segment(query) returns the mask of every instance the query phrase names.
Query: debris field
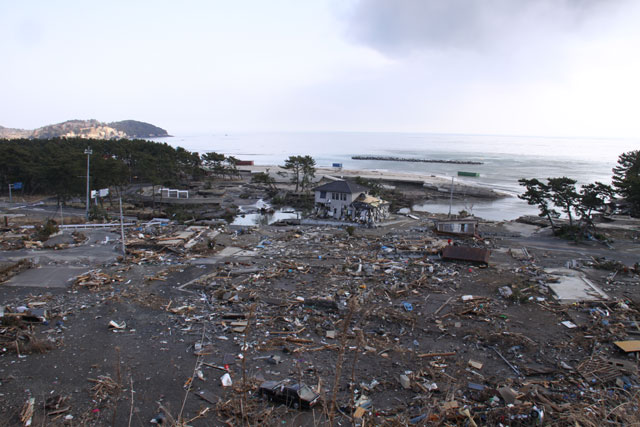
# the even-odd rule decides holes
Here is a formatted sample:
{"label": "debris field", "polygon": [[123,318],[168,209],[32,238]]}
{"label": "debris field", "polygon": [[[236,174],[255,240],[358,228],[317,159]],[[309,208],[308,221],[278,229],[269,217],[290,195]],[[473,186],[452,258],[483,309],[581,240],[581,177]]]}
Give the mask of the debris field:
{"label": "debris field", "polygon": [[[18,267],[5,266],[0,319],[0,425],[375,425],[624,425],[638,422],[638,356],[640,341],[637,267],[617,260],[618,251],[589,244],[554,253],[554,238],[494,232],[500,225],[482,223],[477,237],[436,235],[428,217],[374,229],[356,228],[355,232],[332,226],[266,226],[243,228],[149,224],[127,231],[127,257],[118,257],[119,234],[115,229],[101,245],[113,245],[114,258],[102,261],[53,257],[74,249],[92,252],[100,243],[78,239],[57,249],[32,245]],[[263,382],[288,380],[309,386],[321,398],[309,409],[268,400],[257,391]],[[21,275],[45,266],[75,268],[78,272],[67,284],[57,287],[19,286]],[[4,260],[17,249],[4,244]],[[542,249],[536,244],[544,240],[551,245]]]}

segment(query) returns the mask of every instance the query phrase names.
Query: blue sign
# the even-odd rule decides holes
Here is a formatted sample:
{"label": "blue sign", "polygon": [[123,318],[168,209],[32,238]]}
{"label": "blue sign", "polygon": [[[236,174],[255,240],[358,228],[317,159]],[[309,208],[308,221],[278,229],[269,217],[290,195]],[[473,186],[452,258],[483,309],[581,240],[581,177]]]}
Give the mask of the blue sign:
{"label": "blue sign", "polygon": [[12,186],[13,189],[22,189],[22,187],[23,183],[21,182],[16,182],[18,183],[13,183]]}

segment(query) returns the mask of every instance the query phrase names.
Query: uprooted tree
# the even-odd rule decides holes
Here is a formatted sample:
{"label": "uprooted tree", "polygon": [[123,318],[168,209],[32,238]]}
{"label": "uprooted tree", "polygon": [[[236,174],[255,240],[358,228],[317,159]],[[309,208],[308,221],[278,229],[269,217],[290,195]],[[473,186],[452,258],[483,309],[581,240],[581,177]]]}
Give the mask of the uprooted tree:
{"label": "uprooted tree", "polygon": [[[539,217],[546,217],[555,233],[560,234],[565,234],[575,237],[581,237],[595,231],[595,225],[593,219],[594,213],[602,213],[606,208],[608,202],[614,197],[614,191],[611,186],[598,182],[581,186],[580,191],[575,188],[576,180],[565,177],[558,178],[548,178],[546,184],[537,179],[520,179],[519,184],[525,187],[526,191],[518,197],[531,205],[537,205],[540,211]],[[558,227],[555,220],[561,215],[555,208],[559,209],[566,214],[569,221],[568,226]]]}

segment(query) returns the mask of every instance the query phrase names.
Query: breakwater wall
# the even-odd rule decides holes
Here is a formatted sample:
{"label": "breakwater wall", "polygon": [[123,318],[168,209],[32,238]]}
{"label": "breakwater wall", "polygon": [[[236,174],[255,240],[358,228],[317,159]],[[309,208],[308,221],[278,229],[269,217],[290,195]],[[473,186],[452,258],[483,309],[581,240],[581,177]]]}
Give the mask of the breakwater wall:
{"label": "breakwater wall", "polygon": [[356,160],[365,160],[388,161],[410,162],[433,163],[455,164],[474,165],[482,165],[483,162],[460,160],[446,160],[430,159],[408,158],[388,156],[380,156],[360,155],[352,156],[351,159]]}

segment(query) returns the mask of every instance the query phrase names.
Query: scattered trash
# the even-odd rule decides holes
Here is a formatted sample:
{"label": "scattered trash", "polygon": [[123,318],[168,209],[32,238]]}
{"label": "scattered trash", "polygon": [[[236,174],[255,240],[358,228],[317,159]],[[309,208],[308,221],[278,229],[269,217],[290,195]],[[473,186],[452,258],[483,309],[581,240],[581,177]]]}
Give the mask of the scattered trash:
{"label": "scattered trash", "polygon": [[411,381],[408,376],[407,376],[403,374],[399,376],[400,385],[401,384],[403,388],[408,389],[411,387]]}
{"label": "scattered trash", "polygon": [[513,290],[508,286],[502,286],[504,287],[500,287],[498,290],[500,294],[503,298],[508,298],[512,296],[513,294]]}
{"label": "scattered trash", "polygon": [[561,324],[570,329],[578,328],[577,327],[577,325],[570,321],[562,321]]}
{"label": "scattered trash", "polygon": [[471,390],[479,391],[483,391],[485,388],[485,386],[484,385],[470,382],[468,384],[468,388]]}
{"label": "scattered trash", "polygon": [[221,378],[221,382],[223,387],[228,387],[232,386],[233,383],[232,382],[231,375],[230,377],[229,373],[224,373]]}
{"label": "scattered trash", "polygon": [[[154,351],[186,367],[189,390],[231,423],[260,423],[259,412],[285,410],[252,398],[244,409],[247,420],[240,421],[235,403],[241,390],[295,408],[315,408],[321,393],[329,403],[340,356],[344,365],[336,395],[337,417],[350,416],[352,423],[383,424],[399,419],[420,425],[483,425],[553,423],[559,414],[572,426],[577,420],[571,414],[613,414],[605,421],[634,424],[619,414],[630,409],[619,404],[639,386],[633,352],[640,353],[638,301],[634,298],[635,273],[598,271],[605,280],[588,279],[612,296],[606,299],[580,278],[580,289],[594,298],[559,303],[552,283],[565,285],[569,282],[541,267],[560,263],[538,249],[508,248],[511,242],[486,235],[455,237],[449,242],[434,236],[425,216],[406,222],[410,228],[364,229],[350,236],[329,226],[290,226],[239,230],[221,227],[215,232],[181,225],[139,225],[127,232],[127,257],[109,265],[89,265],[70,285],[67,295],[36,292],[0,307],[0,353],[14,363],[46,343],[51,350],[66,345],[87,318],[116,332],[134,331],[126,327],[139,326],[140,339],[148,339],[143,321],[137,321],[128,308],[141,306],[154,311],[159,327],[150,341]],[[127,380],[103,375],[92,380],[93,418],[105,416],[105,402],[128,390]],[[58,423],[73,420],[68,404],[55,408]],[[596,260],[576,256],[569,267],[593,266]],[[118,237],[101,238],[90,241],[111,246]],[[163,413],[150,419],[153,424],[169,424]],[[396,389],[397,399],[379,399]],[[264,381],[290,374],[292,380]],[[219,377],[221,386],[206,384]],[[31,404],[39,424],[38,406]],[[111,360],[99,367],[111,369]],[[135,393],[141,393],[142,385],[136,384]]]}
{"label": "scattered trash", "polygon": [[498,393],[499,393],[503,400],[509,404],[515,404],[518,396],[518,393],[514,390],[508,386],[504,386],[497,389]]}
{"label": "scattered trash", "polygon": [[259,393],[264,396],[270,401],[283,403],[296,409],[309,409],[316,405],[321,396],[315,392],[308,386],[290,379],[279,381],[266,381],[261,384],[259,388]]}
{"label": "scattered trash", "polygon": [[357,406],[355,411],[354,412],[353,417],[357,419],[361,419],[366,412],[366,409],[362,407],[358,406]]}
{"label": "scattered trash", "polygon": [[470,359],[467,364],[475,369],[480,370],[483,368],[483,364],[480,362],[473,360]]}
{"label": "scattered trash", "polygon": [[159,425],[163,425],[165,421],[166,418],[165,418],[164,414],[160,413],[150,420],[150,423]]}
{"label": "scattered trash", "polygon": [[108,325],[110,329],[117,330],[121,330],[126,329],[126,322],[123,322],[125,321],[119,323],[115,321],[111,320]]}
{"label": "scattered trash", "polygon": [[459,406],[458,402],[454,400],[455,401],[447,401],[443,403],[441,407],[444,412],[445,410],[445,412],[449,410],[457,409]]}

